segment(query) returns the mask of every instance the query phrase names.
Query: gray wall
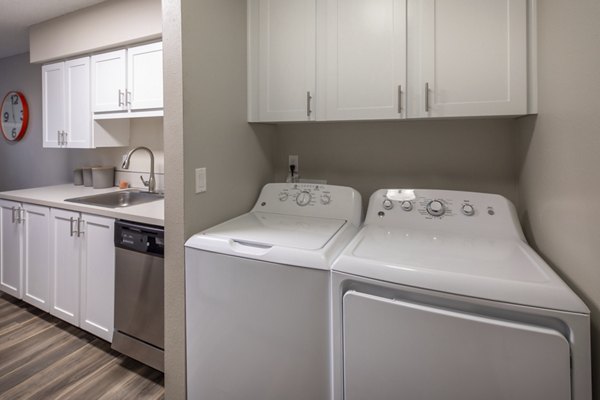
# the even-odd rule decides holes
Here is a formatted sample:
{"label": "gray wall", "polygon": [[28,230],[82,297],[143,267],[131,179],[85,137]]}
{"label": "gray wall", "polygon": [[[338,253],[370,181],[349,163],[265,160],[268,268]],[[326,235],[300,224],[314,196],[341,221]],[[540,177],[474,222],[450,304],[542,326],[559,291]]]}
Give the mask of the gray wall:
{"label": "gray wall", "polygon": [[37,186],[44,186],[69,182],[72,178],[69,168],[69,159],[64,150],[42,148],[42,125],[41,66],[29,64],[29,53],[11,57],[0,59],[0,95],[1,99],[8,91],[15,90],[23,92],[28,102],[30,113],[28,129],[25,136],[20,142],[12,143],[0,137],[0,191],[12,190]]}
{"label": "gray wall", "polygon": [[277,127],[275,159],[276,179],[282,181],[286,179],[288,155],[299,154],[300,178],[325,179],[330,184],[353,186],[360,192],[365,203],[376,189],[392,187],[419,188],[431,188],[499,193],[514,201],[517,197],[516,190],[515,121],[511,119],[491,119],[469,120],[426,121],[296,124],[281,125]]}
{"label": "gray wall", "polygon": [[574,3],[557,0],[539,1],[539,116],[520,120],[520,153],[522,157],[519,185],[522,200],[521,215],[529,239],[539,251],[580,295],[592,310],[592,329],[595,399],[600,398],[600,216],[598,210],[600,195],[600,114],[599,110],[600,74],[600,3],[596,0],[582,0]]}
{"label": "gray wall", "polygon": [[[175,240],[168,239],[166,250],[168,259],[165,271],[166,311],[166,389],[168,399],[183,399],[185,387],[185,345],[183,240],[194,233],[246,211],[252,206],[261,187],[273,178],[272,158],[273,126],[251,126],[247,124],[246,81],[246,2],[242,0],[231,1],[213,0],[181,0],[179,18],[176,14],[179,6],[176,1],[166,1],[163,5],[165,52],[166,57],[174,56],[166,67],[166,91],[165,148],[167,179],[166,214],[166,235],[174,234]],[[197,195],[194,188],[195,176],[194,169],[201,167],[207,168],[207,192]],[[177,44],[171,41],[177,37],[180,17],[182,53],[178,56]],[[183,116],[176,109],[178,92],[183,94]],[[171,171],[179,174],[174,181],[177,187],[171,186]],[[177,57],[181,58],[181,70],[175,65]]]}

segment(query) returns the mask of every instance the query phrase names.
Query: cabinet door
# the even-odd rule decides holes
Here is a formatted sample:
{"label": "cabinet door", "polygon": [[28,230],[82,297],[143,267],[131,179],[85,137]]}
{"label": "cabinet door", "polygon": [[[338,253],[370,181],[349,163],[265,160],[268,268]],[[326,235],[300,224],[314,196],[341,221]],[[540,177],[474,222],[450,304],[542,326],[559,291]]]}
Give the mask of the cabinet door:
{"label": "cabinet door", "polygon": [[50,305],[50,313],[74,325],[79,325],[80,277],[81,251],[82,239],[77,237],[76,228],[79,213],[51,208],[50,229],[50,268],[51,272],[50,287],[51,300]]}
{"label": "cabinet door", "polygon": [[49,242],[50,208],[24,204],[23,207],[24,249],[23,276],[24,283],[23,292],[23,300],[45,311],[49,312],[50,269]]}
{"label": "cabinet door", "polygon": [[66,139],[67,147],[72,148],[92,148],[92,122],[90,100],[90,60],[89,56],[65,62],[66,123]]}
{"label": "cabinet door", "polygon": [[43,147],[50,148],[61,147],[62,141],[60,137],[61,132],[65,130],[65,77],[64,62],[60,62],[42,66],[42,100],[43,132]]}
{"label": "cabinet door", "polygon": [[125,96],[126,92],[126,49],[95,55],[91,57],[92,79],[92,108],[93,112],[109,112],[126,111]]}
{"label": "cabinet door", "polygon": [[115,265],[114,230],[114,219],[82,214],[83,223],[81,227],[81,235],[84,241],[83,259],[81,273],[81,308],[80,327],[110,342],[112,341],[114,312],[114,287]]}
{"label": "cabinet door", "polygon": [[20,203],[2,200],[0,200],[0,290],[17,298],[22,298],[22,258],[23,251],[22,228],[20,211],[21,207]]}
{"label": "cabinet door", "polygon": [[250,81],[249,102],[251,102],[249,119],[257,121],[302,121],[315,119],[315,107],[317,99],[315,91],[316,83],[316,0],[250,0],[249,5],[250,18],[249,22],[250,48],[249,64],[250,68]]}
{"label": "cabinet door", "polygon": [[127,64],[128,68],[128,77],[127,81],[128,85],[127,102],[130,110],[134,111],[138,110],[149,109],[163,108],[163,76],[162,53],[162,42],[129,48]]}
{"label": "cabinet door", "polygon": [[527,0],[455,0],[451,1],[429,0],[409,0],[410,20],[408,36],[416,39],[414,47],[409,53],[409,66],[414,67],[415,75],[410,77],[411,91],[410,117],[425,117],[505,115],[526,114],[527,107]]}
{"label": "cabinet door", "polygon": [[326,98],[325,111],[327,120],[373,119],[397,119],[405,116],[406,70],[406,0],[327,0],[326,23],[326,74],[325,78]]}

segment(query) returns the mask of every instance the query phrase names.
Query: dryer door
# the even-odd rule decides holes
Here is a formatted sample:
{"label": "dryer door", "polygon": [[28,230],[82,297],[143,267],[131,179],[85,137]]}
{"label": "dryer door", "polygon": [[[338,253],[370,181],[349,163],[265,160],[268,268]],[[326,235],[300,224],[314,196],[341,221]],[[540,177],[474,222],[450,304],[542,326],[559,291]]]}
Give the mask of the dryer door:
{"label": "dryer door", "polygon": [[570,350],[568,341],[557,331],[550,329],[390,299],[349,291],[344,295],[343,304],[344,378],[345,400],[396,400],[400,398],[410,400],[476,400],[525,399],[566,400],[571,399],[570,370]]}

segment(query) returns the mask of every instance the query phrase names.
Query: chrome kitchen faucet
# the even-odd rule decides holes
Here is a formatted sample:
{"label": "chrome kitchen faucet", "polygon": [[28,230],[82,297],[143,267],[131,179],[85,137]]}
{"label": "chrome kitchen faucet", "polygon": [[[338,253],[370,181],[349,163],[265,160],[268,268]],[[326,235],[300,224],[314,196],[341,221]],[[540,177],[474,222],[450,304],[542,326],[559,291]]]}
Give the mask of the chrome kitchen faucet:
{"label": "chrome kitchen faucet", "polygon": [[148,191],[152,193],[156,193],[156,184],[154,170],[154,154],[149,148],[142,146],[133,149],[128,152],[123,162],[122,167],[124,169],[129,169],[130,159],[133,153],[139,150],[144,150],[149,153],[150,157],[150,175],[148,181],[144,180],[143,176],[140,174],[140,178],[145,186],[148,187]]}

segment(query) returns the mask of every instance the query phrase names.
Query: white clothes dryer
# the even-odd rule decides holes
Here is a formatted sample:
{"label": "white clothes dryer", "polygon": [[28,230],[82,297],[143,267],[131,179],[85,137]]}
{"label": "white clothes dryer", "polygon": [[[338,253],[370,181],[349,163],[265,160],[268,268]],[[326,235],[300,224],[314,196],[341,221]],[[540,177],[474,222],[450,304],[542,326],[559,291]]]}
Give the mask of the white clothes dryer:
{"label": "white clothes dryer", "polygon": [[507,400],[591,400],[590,316],[588,308],[543,260],[526,243],[512,204],[500,195],[438,190],[378,190],[371,197],[364,226],[336,261],[332,269],[334,400]]}
{"label": "white clothes dryer", "polygon": [[361,222],[361,198],[358,192],[348,187],[308,184],[268,184],[263,188],[253,209],[245,214],[193,236],[186,242],[186,296],[187,390],[189,399],[234,400],[325,400],[331,397],[331,360],[330,267],[334,260],[357,232]]}

